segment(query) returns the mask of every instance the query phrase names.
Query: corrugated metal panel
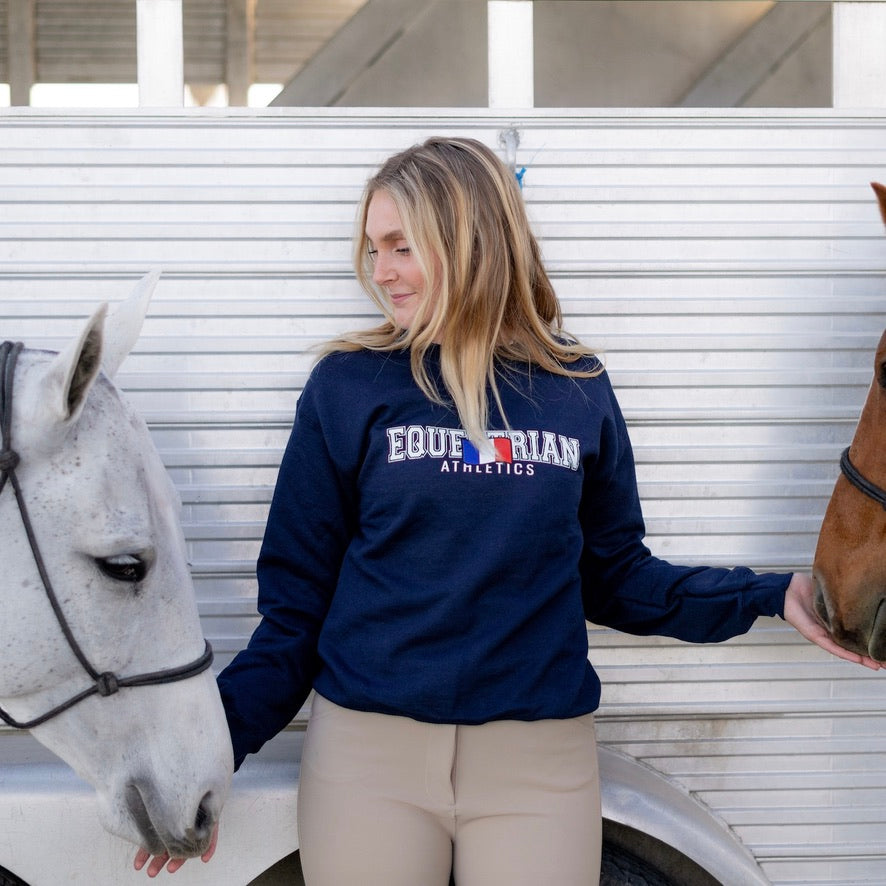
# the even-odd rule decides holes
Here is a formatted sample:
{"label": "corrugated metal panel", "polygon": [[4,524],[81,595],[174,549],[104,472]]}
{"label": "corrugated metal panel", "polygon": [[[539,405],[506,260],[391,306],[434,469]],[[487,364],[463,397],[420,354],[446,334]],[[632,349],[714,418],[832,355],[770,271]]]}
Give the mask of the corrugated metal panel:
{"label": "corrugated metal panel", "polygon": [[[185,502],[185,525],[206,630],[224,664],[255,625],[253,568],[276,471],[300,387],[312,362],[311,346],[341,329],[370,323],[374,314],[350,276],[349,245],[356,200],[366,176],[382,157],[433,132],[471,134],[496,147],[501,129],[518,127],[526,197],[572,330],[602,349],[630,424],[652,548],[669,559],[784,570],[809,567],[820,520],[870,378],[874,345],[886,323],[886,238],[867,182],[886,176],[886,117],[639,112],[612,114],[534,112],[518,119],[472,111],[456,115],[288,112],[54,117],[26,111],[0,117],[0,335],[37,346],[58,347],[99,299],[122,299],[132,279],[154,265],[165,269],[143,335],[119,380],[145,416]],[[700,647],[591,629],[592,656],[606,683],[598,730],[602,739],[659,769],[716,810],[754,851],[775,884],[882,883],[886,872],[886,744],[886,686],[881,677],[829,659],[775,620],[764,621],[747,636],[722,645]]]}

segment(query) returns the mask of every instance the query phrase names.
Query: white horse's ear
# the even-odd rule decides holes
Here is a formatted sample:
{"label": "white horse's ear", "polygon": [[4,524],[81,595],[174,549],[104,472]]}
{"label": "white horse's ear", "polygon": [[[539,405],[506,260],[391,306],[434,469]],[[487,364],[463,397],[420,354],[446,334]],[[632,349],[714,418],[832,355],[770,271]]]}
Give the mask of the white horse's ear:
{"label": "white horse's ear", "polygon": [[103,326],[107,311],[107,304],[101,304],[87,322],[77,339],[73,341],[53,359],[41,381],[43,404],[55,421],[66,422],[76,420],[80,415],[89,390],[101,368]]}
{"label": "white horse's ear", "polygon": [[138,339],[151,297],[160,275],[160,270],[153,270],[138,282],[130,296],[124,301],[120,303],[108,317],[105,326],[105,340],[102,361],[102,366],[108,378],[113,378],[122,363]]}

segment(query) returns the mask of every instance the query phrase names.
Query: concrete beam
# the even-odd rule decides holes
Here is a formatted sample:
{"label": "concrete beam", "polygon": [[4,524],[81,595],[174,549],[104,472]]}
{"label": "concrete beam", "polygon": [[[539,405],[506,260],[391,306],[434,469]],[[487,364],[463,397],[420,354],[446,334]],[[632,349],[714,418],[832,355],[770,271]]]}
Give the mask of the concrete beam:
{"label": "concrete beam", "polygon": [[35,21],[35,0],[10,0],[7,5],[7,57],[10,91],[10,102],[12,106],[30,106],[30,90],[36,79]]}
{"label": "concrete beam", "polygon": [[225,67],[229,106],[248,106],[248,92],[254,78],[254,44],[256,0],[227,0],[226,19],[226,44]]}
{"label": "concrete beam", "polygon": [[800,47],[814,30],[822,25],[830,14],[831,4],[814,0],[796,0],[796,2],[776,2],[771,9],[746,31],[742,38],[735,44],[703,74],[676,105],[680,107],[740,107],[744,99],[750,95],[793,53]]}
{"label": "concrete beam", "polygon": [[354,81],[392,46],[404,33],[412,22],[434,4],[437,0],[368,0],[283,88],[270,104],[274,106],[311,107],[332,106]]}

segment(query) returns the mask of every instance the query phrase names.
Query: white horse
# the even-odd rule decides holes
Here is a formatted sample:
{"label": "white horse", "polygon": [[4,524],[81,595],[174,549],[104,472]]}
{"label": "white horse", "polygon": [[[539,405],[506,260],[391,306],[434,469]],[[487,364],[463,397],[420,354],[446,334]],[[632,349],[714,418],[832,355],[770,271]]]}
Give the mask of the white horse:
{"label": "white horse", "polygon": [[110,379],[137,339],[157,274],[143,279],[131,298],[106,320],[104,304],[93,314],[76,340],[58,354],[3,345],[0,400],[3,434],[0,456],[0,580],[0,709],[7,723],[25,728],[96,788],[103,827],[155,853],[187,858],[205,852],[229,787],[233,765],[229,736],[217,688],[208,666],[212,654],[202,636],[178,513],[180,502],[142,420],[125,404]]}

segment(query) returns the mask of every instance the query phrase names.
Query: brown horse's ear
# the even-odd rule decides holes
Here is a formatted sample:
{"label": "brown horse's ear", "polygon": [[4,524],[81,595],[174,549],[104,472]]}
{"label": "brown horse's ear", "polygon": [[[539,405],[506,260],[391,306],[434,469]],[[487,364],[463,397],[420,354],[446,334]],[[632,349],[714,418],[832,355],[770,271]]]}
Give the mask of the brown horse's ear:
{"label": "brown horse's ear", "polygon": [[875,192],[879,203],[882,218],[886,225],[886,186],[876,182],[872,182],[871,185]]}

